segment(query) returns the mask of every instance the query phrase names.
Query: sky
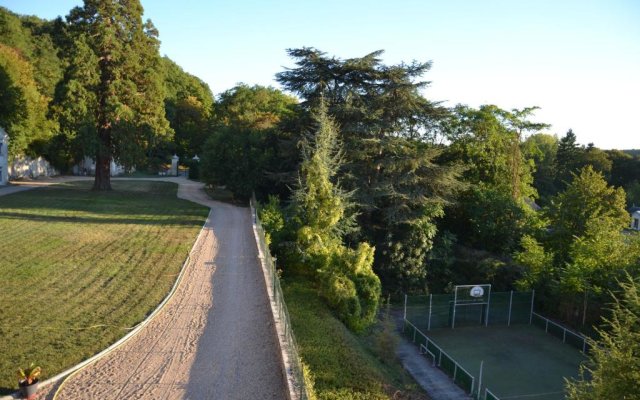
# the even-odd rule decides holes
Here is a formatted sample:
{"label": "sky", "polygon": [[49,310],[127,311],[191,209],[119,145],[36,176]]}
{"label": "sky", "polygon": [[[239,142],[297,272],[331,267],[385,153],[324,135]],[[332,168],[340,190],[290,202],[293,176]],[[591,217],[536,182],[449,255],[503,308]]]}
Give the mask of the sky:
{"label": "sky", "polygon": [[[294,65],[286,53],[286,48],[313,47],[340,58],[359,57],[380,49],[385,50],[382,60],[389,64],[413,61],[433,61],[432,69],[422,78],[432,83],[422,92],[426,98],[452,106],[459,103],[475,107],[485,104],[494,104],[505,109],[539,106],[533,120],[553,125],[547,132],[561,136],[571,127],[581,144],[593,143],[599,148],[640,148],[640,57],[640,0],[269,0],[141,0],[147,17],[152,20],[160,32],[161,52],[207,83],[216,95],[240,83],[280,86],[273,80],[276,73]],[[20,14],[36,15],[48,19],[66,15],[71,8],[83,2],[78,0],[0,0],[0,5]]]}

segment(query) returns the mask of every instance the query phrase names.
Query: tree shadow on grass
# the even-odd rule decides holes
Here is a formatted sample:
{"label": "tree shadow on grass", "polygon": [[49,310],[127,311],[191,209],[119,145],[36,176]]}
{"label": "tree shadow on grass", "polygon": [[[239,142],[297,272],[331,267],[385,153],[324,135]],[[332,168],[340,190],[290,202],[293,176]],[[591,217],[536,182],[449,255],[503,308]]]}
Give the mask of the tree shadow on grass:
{"label": "tree shadow on grass", "polygon": [[163,214],[162,218],[134,218],[130,217],[116,218],[101,218],[89,217],[67,216],[45,215],[37,214],[9,212],[0,211],[0,218],[20,220],[26,220],[44,222],[64,222],[75,223],[98,224],[126,224],[149,225],[193,226],[202,224],[202,218],[193,218],[196,217],[202,217],[202,214],[186,215],[177,215],[166,218]]}
{"label": "tree shadow on grass", "polygon": [[[206,208],[176,197],[177,184],[162,182],[129,182],[125,185],[118,184],[120,190],[107,192],[92,192],[86,182],[72,182],[64,184],[17,193],[0,198],[0,217],[41,221],[84,222],[89,223],[156,224],[189,225],[206,217]],[[89,213],[98,216],[72,216],[65,212],[78,213]]]}

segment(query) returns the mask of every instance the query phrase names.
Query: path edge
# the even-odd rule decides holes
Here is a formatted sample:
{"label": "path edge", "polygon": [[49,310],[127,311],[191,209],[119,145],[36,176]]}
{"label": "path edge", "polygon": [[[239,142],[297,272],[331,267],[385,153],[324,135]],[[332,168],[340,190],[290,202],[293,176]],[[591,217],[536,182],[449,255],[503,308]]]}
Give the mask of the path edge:
{"label": "path edge", "polygon": [[[171,290],[165,297],[161,303],[148,315],[146,319],[142,321],[137,325],[128,333],[110,346],[86,360],[85,360],[54,376],[40,383],[39,386],[43,388],[50,385],[63,381],[66,377],[95,362],[112,352],[125,343],[138,333],[155,318],[173,296],[181,282],[188,265],[191,259],[191,254],[200,240],[206,227],[210,222],[214,210],[211,207],[209,213],[198,235],[181,268],[180,273]],[[19,390],[11,394],[0,397],[0,400],[7,400],[22,399],[21,391]],[[55,392],[56,392],[61,388],[57,388]]]}
{"label": "path edge", "polygon": [[265,257],[259,244],[259,234],[257,228],[256,221],[257,211],[251,202],[250,207],[252,223],[252,227],[257,248],[259,261],[264,277],[265,285],[269,300],[275,332],[278,339],[278,346],[280,350],[280,362],[283,376],[286,380],[287,392],[287,400],[298,400],[301,398],[296,394],[295,387],[296,380],[293,374],[293,365],[288,353],[285,349],[285,344],[286,333],[285,328],[280,318],[275,299],[275,295],[272,285],[268,284],[269,280],[269,272],[265,261]]}

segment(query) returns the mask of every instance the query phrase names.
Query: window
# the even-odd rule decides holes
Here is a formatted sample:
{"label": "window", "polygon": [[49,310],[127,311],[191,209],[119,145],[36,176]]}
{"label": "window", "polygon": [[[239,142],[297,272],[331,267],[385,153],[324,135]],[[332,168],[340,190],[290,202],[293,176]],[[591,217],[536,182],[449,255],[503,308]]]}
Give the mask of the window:
{"label": "window", "polygon": [[634,218],[633,221],[633,228],[637,230],[640,229],[640,219]]}

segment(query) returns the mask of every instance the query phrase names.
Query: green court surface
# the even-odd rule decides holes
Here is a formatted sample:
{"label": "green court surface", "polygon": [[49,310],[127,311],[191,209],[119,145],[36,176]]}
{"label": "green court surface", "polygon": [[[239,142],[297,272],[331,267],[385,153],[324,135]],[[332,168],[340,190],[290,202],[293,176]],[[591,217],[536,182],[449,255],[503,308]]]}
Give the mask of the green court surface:
{"label": "green court surface", "polygon": [[586,358],[582,353],[541,329],[530,325],[513,325],[509,327],[504,326],[447,328],[432,330],[424,333],[476,378],[474,392],[477,388],[481,360],[484,361],[481,393],[484,400],[484,387],[488,389],[501,399],[556,400],[564,399],[564,378],[578,377],[579,366]]}

